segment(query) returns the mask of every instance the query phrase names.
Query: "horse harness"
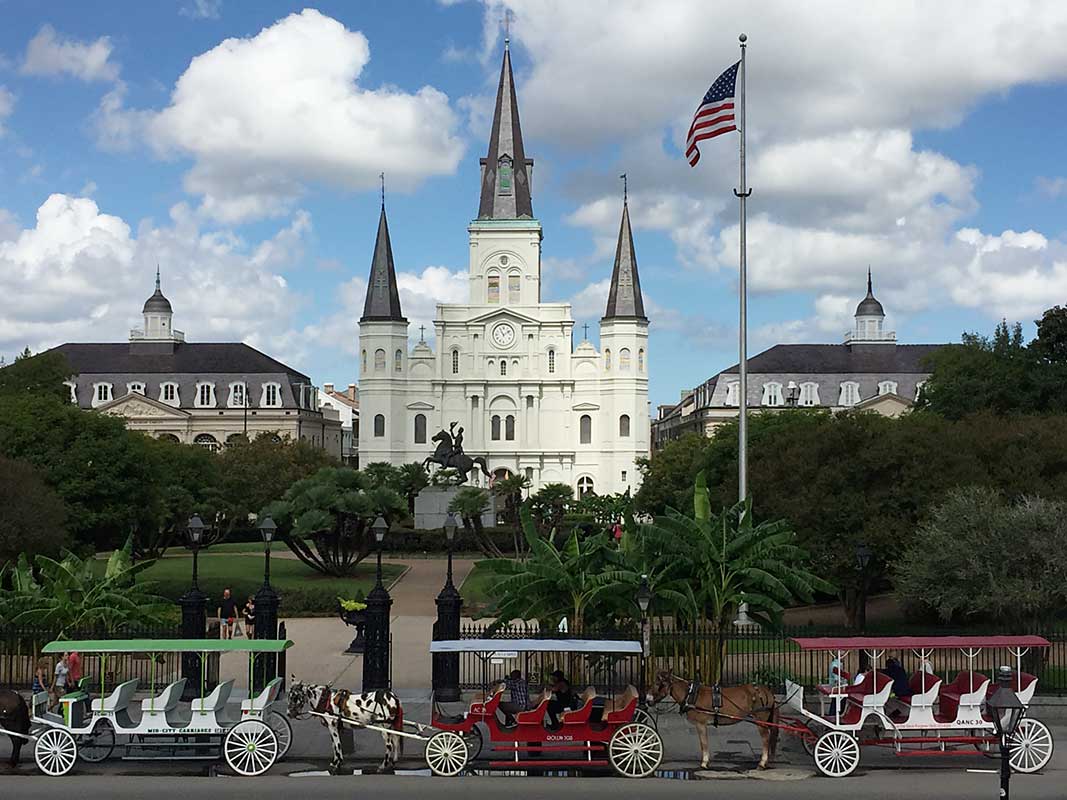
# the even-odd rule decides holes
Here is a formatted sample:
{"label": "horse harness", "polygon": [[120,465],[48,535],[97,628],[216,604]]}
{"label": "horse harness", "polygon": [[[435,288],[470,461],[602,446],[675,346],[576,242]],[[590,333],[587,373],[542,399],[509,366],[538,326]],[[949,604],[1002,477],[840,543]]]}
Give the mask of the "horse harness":
{"label": "horse harness", "polygon": [[[712,709],[707,709],[698,705],[697,701],[700,692],[703,687],[699,680],[688,681],[686,695],[679,704],[679,712],[683,717],[690,711],[711,715],[711,724],[715,727],[719,726],[721,717],[735,721],[749,719],[754,713],[772,710],[773,706],[752,707],[745,716],[741,717],[722,712],[723,698],[721,685],[717,683],[711,685],[712,695]],[[727,698],[727,702],[739,712],[743,710],[736,702]]]}

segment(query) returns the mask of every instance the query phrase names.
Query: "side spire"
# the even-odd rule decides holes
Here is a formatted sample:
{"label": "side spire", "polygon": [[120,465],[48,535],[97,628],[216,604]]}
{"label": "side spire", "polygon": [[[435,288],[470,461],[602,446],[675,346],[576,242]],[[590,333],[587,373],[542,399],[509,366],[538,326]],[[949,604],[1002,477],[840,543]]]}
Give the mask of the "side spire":
{"label": "side spire", "polygon": [[625,175],[621,175],[624,182],[624,197],[622,217],[610,288],[604,320],[624,318],[647,321],[644,310],[636,257],[628,209],[628,201]]}
{"label": "side spire", "polygon": [[155,283],[155,290],[159,293],[161,289],[160,268],[157,262],[156,278]]}
{"label": "side spire", "polygon": [[383,198],[376,240],[361,323],[371,321],[390,321],[407,322],[402,314],[391,244]]}
{"label": "side spire", "polygon": [[506,41],[487,157],[481,160],[482,170],[482,183],[478,219],[506,219],[533,218],[530,177],[534,161],[526,158],[523,146],[517,101],[511,63],[509,42]]}

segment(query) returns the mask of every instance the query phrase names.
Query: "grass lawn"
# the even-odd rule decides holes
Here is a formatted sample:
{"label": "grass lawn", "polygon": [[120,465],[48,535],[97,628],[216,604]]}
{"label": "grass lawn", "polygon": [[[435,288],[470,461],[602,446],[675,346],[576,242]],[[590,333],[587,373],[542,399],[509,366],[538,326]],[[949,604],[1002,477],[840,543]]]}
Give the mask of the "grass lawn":
{"label": "grass lawn", "polygon": [[495,572],[486,566],[484,562],[476,562],[460,588],[464,603],[464,613],[470,616],[476,616],[490,605],[493,599],[489,586],[498,578]]}
{"label": "grass lawn", "polygon": [[[352,598],[358,590],[366,595],[373,586],[375,577],[374,559],[366,559],[357,566],[353,578],[338,578],[323,576],[297,560],[289,558],[271,558],[271,582],[282,597],[281,615],[286,616],[305,614],[329,614],[335,611],[337,597]],[[233,595],[241,601],[254,594],[262,584],[264,561],[261,555],[226,554],[213,549],[198,556],[199,587],[210,597],[209,616],[216,610],[211,604],[221,597],[223,588],[230,587]],[[141,574],[140,580],[154,582],[150,591],[175,601],[190,587],[192,559],[182,556],[162,558]],[[388,585],[405,570],[402,565],[384,563],[383,580]]]}

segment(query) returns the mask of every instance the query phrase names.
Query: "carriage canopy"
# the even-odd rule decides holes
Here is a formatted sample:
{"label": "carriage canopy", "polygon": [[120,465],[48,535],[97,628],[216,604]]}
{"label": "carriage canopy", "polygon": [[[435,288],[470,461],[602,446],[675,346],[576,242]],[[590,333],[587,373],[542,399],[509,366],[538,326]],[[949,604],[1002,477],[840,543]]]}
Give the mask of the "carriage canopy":
{"label": "carriage canopy", "polygon": [[1004,635],[982,636],[965,635],[961,636],[900,636],[878,637],[865,636],[849,637],[819,637],[807,638],[799,637],[790,639],[803,651],[895,650],[931,650],[942,649],[1025,648],[1048,647],[1052,644],[1044,637],[1033,635]]}
{"label": "carriage canopy", "polygon": [[609,653],[616,654],[641,654],[642,649],[640,641],[622,640],[543,639],[463,639],[431,642],[430,653],[478,653],[511,652],[521,653],[540,652],[565,652],[599,654]]}
{"label": "carriage canopy", "polygon": [[109,640],[59,640],[48,643],[42,649],[42,653],[50,654],[74,651],[81,653],[212,653],[235,652],[258,653],[279,653],[292,646],[294,642],[287,640],[262,639],[242,640],[193,639],[113,639]]}

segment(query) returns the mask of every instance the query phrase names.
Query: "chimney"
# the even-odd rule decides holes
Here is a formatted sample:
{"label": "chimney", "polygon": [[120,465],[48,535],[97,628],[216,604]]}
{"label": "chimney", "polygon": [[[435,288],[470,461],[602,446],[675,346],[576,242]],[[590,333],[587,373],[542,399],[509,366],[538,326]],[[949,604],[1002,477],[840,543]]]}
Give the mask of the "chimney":
{"label": "chimney", "polygon": [[334,390],[334,383],[323,383],[323,391],[328,395],[332,395]]}
{"label": "chimney", "polygon": [[357,389],[356,384],[349,383],[348,385],[347,394],[349,400],[355,401],[357,398]]}

